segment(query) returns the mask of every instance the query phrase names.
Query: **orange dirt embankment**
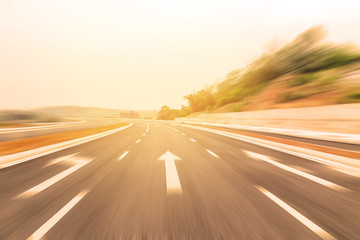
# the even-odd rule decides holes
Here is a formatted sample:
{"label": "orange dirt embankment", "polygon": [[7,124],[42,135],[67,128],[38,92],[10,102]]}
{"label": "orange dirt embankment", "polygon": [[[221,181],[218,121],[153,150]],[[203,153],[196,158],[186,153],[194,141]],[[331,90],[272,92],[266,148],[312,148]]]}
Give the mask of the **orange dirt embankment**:
{"label": "orange dirt embankment", "polygon": [[117,124],[100,127],[80,130],[66,132],[51,134],[40,136],[23,139],[0,143],[0,156],[7,155],[37,148],[46,146],[79,138],[99,133],[107,131],[121,127],[126,125],[129,123],[121,123]]}

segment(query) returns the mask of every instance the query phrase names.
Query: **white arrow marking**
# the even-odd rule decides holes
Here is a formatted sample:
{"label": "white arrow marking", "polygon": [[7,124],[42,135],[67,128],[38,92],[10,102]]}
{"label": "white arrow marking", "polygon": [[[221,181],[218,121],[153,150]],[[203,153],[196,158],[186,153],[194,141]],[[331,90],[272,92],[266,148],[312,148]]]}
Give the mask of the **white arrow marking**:
{"label": "white arrow marking", "polygon": [[172,127],[168,126],[168,128],[169,128],[178,132],[180,131]]}
{"label": "white arrow marking", "polygon": [[24,198],[31,197],[40,192],[51,186],[64,178],[74,172],[81,168],[90,162],[91,160],[84,158],[73,156],[72,156],[68,158],[61,158],[61,161],[65,161],[64,160],[73,162],[77,163],[77,164],[60,173],[41,183],[28,190],[17,196],[17,198]]}
{"label": "white arrow marking", "polygon": [[347,189],[341,186],[326,180],[320,178],[309,174],[290,167],[273,160],[266,156],[259,154],[251,152],[245,151],[246,154],[251,157],[262,160],[273,165],[278,167],[286,171],[291,172],[300,176],[308,179],[312,181],[320,184],[333,189],[341,191],[346,191]]}
{"label": "white arrow marking", "polygon": [[78,154],[79,154],[79,152],[77,153],[72,154],[57,158],[57,159],[51,161],[47,164],[43,167],[45,167],[55,164],[64,160],[69,159],[74,156]]}
{"label": "white arrow marking", "polygon": [[167,151],[161,156],[160,156],[158,160],[165,160],[166,176],[167,194],[182,194],[182,190],[181,186],[176,167],[175,162],[175,160],[179,160],[182,159],[169,151]]}

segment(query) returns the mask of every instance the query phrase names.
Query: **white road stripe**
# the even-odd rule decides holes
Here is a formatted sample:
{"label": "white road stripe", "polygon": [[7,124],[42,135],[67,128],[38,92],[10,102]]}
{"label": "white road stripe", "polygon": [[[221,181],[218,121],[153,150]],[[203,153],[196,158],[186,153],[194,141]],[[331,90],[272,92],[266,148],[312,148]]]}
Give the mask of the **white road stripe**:
{"label": "white road stripe", "polygon": [[167,126],[169,127],[169,128],[174,130],[178,132],[180,131],[172,127]]}
{"label": "white road stripe", "polygon": [[118,159],[119,160],[123,159],[129,152],[130,151],[127,151],[123,153]]}
{"label": "white road stripe", "polygon": [[149,130],[149,125],[147,125],[146,134]]}
{"label": "white road stripe", "polygon": [[36,231],[27,239],[29,240],[38,240],[42,238],[56,223],[78,203],[89,191],[90,190],[86,190],[81,192],[76,196],[61,209],[52,217]]}
{"label": "white road stripe", "polygon": [[145,136],[147,134],[145,133],[142,135]]}
{"label": "white road stripe", "polygon": [[219,156],[210,150],[206,149],[206,151],[210,153],[212,155],[217,158],[221,158]]}
{"label": "white road stripe", "polygon": [[282,169],[289,172],[293,173],[310,180],[330,188],[337,190],[346,191],[347,189],[341,186],[326,180],[320,178],[301,171],[290,167],[278,162],[273,160],[266,156],[260,154],[254,153],[248,151],[244,151],[248,156],[262,160],[266,162]]}
{"label": "white road stripe", "polygon": [[328,240],[331,239],[335,239],[335,238],[320,227],[307,218],[290,206],[283,201],[267,190],[260,186],[256,186],[256,188],[264,194],[282,208],[311,230],[319,236],[320,238]]}
{"label": "white road stripe", "polygon": [[187,134],[183,133],[181,134],[185,136]]}
{"label": "white road stripe", "polygon": [[193,142],[195,142],[197,141],[192,138],[189,139]]}
{"label": "white road stripe", "polygon": [[142,140],[140,139],[139,139],[135,142],[138,143]]}
{"label": "white road stripe", "polygon": [[28,190],[17,196],[17,198],[26,198],[31,197],[40,192],[51,186],[69,175],[76,171],[84,166],[89,163],[89,160],[85,159],[84,160],[77,158],[75,159],[70,159],[68,160],[77,162],[77,164],[70,168],[58,174],[43,182]]}

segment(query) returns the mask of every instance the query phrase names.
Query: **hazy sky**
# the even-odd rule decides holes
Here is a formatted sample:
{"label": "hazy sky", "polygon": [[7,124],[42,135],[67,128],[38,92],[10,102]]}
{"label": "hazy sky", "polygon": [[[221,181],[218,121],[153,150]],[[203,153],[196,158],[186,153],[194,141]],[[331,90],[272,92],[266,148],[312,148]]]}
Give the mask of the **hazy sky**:
{"label": "hazy sky", "polygon": [[185,103],[183,96],[212,83],[234,69],[245,66],[262,53],[266,44],[275,39],[288,42],[303,31],[315,24],[324,24],[332,41],[360,43],[360,1],[284,0],[273,1],[257,0],[242,1],[210,0],[142,0],[113,1],[99,0],[19,0],[0,0],[0,109],[9,108],[27,108],[56,105],[74,105],[132,109],[157,109],[166,104],[172,107],[179,107]]}

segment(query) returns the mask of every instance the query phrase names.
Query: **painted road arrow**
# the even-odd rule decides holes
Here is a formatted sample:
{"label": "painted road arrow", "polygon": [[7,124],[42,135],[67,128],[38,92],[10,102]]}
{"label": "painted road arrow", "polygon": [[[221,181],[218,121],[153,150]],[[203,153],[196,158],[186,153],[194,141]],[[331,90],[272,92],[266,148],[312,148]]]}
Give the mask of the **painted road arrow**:
{"label": "painted road arrow", "polygon": [[67,163],[76,164],[64,171],[39,184],[28,190],[17,196],[17,198],[29,198],[53,185],[67,176],[81,168],[90,162],[92,159],[76,156],[79,153],[77,153],[55,159],[45,166],[46,167],[50,165],[62,162]]}
{"label": "painted road arrow", "polygon": [[182,159],[169,151],[167,151],[161,156],[160,156],[158,160],[165,160],[166,176],[167,194],[182,194],[182,190],[181,186],[176,167],[175,162],[175,160],[179,160]]}

